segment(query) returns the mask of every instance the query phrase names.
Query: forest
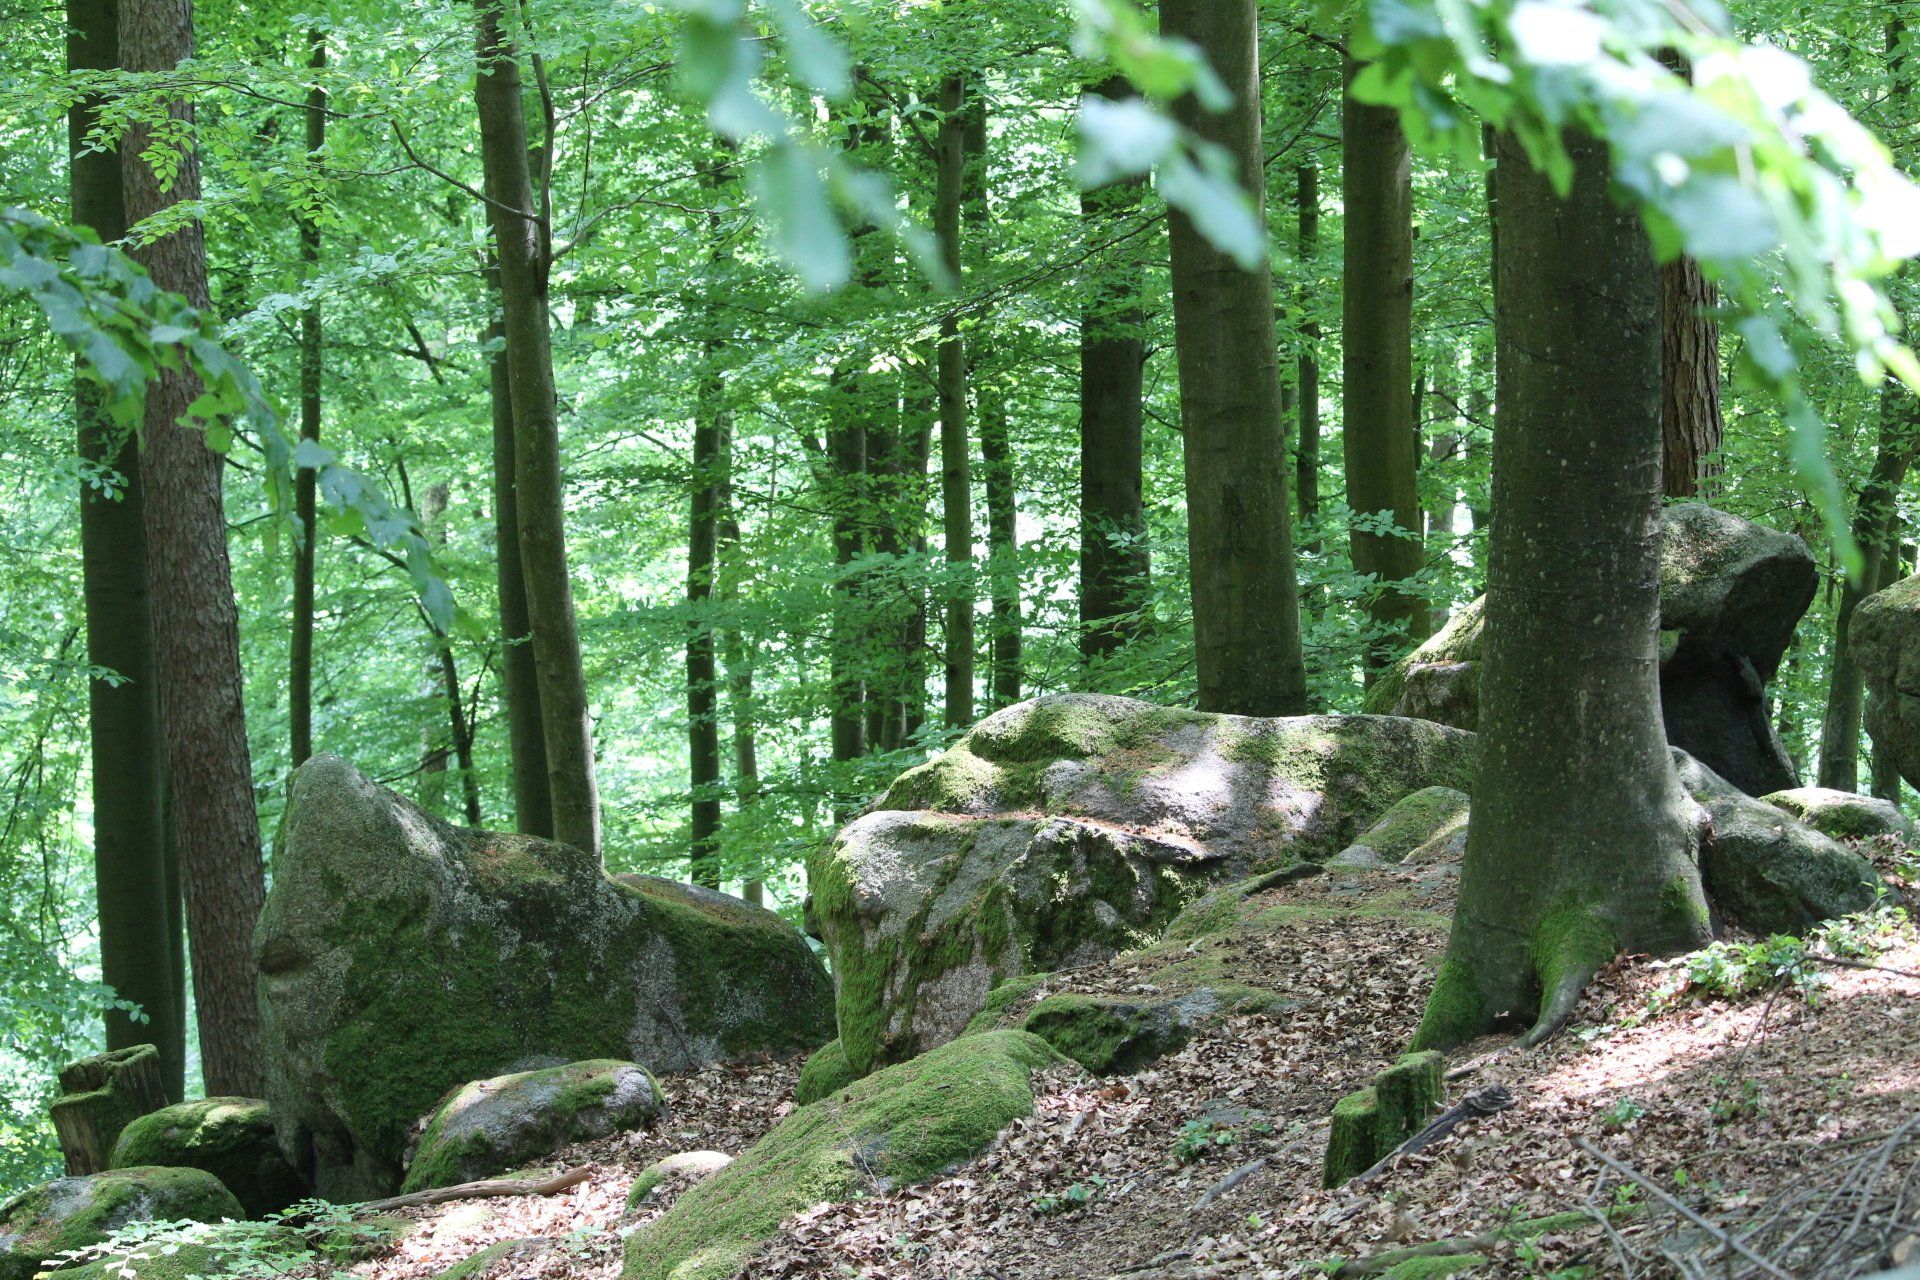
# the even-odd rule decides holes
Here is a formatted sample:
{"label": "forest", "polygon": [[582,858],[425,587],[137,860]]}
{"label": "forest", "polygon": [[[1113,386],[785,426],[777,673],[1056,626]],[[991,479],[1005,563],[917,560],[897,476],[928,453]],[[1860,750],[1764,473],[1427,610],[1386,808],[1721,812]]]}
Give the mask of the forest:
{"label": "forest", "polygon": [[1920,854],[1920,515],[1905,482],[1920,452],[1920,367],[1905,337],[1920,246],[1920,7],[1907,0],[1357,0],[264,0],[1,0],[0,411],[0,1280],[357,1275],[372,1280],[726,1280],[730,1277],[1920,1276]]}

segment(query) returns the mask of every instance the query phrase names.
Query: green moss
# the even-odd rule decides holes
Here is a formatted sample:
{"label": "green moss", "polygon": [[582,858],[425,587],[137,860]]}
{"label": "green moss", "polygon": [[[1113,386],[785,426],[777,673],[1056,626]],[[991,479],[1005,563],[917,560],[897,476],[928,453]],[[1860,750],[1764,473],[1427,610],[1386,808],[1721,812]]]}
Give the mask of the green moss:
{"label": "green moss", "polygon": [[1450,1048],[1471,1039],[1485,1031],[1489,1022],[1489,1012],[1470,969],[1460,960],[1450,956],[1442,960],[1424,1010],[1421,1022],[1413,1038],[1412,1047],[1415,1051]]}
{"label": "green moss", "polygon": [[170,1106],[134,1120],[122,1133],[112,1153],[110,1167],[161,1166],[198,1168],[214,1175],[239,1199],[248,1217],[258,1218],[284,1209],[308,1194],[305,1186],[280,1150],[267,1104],[254,1099],[225,1097],[195,1100]]}
{"label": "green moss", "polygon": [[1414,792],[1397,801],[1374,823],[1356,838],[1354,843],[1371,849],[1387,862],[1399,863],[1418,848],[1436,839],[1444,839],[1464,827],[1468,820],[1469,799],[1465,793],[1449,787],[1431,786]]}
{"label": "green moss", "polygon": [[1575,898],[1562,901],[1543,916],[1535,930],[1532,953],[1535,973],[1544,999],[1550,999],[1569,982],[1584,985],[1585,981],[1612,960],[1619,950],[1619,938],[1614,926],[1591,907]]}
{"label": "green moss", "polygon": [[1662,914],[1663,936],[1681,938],[1696,936],[1700,929],[1708,927],[1710,923],[1710,909],[1696,878],[1684,875],[1674,875],[1663,884],[1659,896],[1659,908]]}
{"label": "green moss", "polygon": [[344,1267],[372,1260],[391,1251],[414,1227],[415,1221],[390,1214],[380,1214],[368,1218],[333,1224],[318,1232],[308,1231],[308,1240],[313,1251],[337,1266]]}
{"label": "green moss", "polygon": [[0,1207],[0,1280],[29,1280],[54,1255],[100,1243],[131,1222],[159,1219],[216,1223],[245,1216],[241,1205],[218,1179],[201,1169],[139,1166],[84,1176],[57,1179],[25,1190]]}
{"label": "green moss", "polygon": [[1371,1167],[1428,1124],[1444,1091],[1444,1058],[1437,1052],[1408,1053],[1376,1077],[1370,1086],[1340,1099],[1333,1110],[1323,1171],[1323,1184],[1329,1188],[1341,1186]]}
{"label": "green moss", "polygon": [[1448,1256],[1420,1255],[1410,1256],[1394,1263],[1379,1274],[1382,1280],[1433,1280],[1470,1271],[1488,1264],[1489,1260],[1485,1255],[1474,1253]]}
{"label": "green moss", "polygon": [[250,1276],[287,1274],[303,1267],[314,1257],[301,1233],[285,1226],[247,1223],[230,1223],[206,1228],[198,1228],[177,1237],[163,1235],[123,1251],[54,1273],[64,1280],[126,1280],[129,1272],[132,1280],[199,1280],[228,1275]]}
{"label": "green moss", "polygon": [[[158,1071],[159,1050],[151,1044],[134,1046],[83,1059],[64,1068],[59,1074],[64,1088],[70,1090],[51,1104],[48,1113],[57,1126],[64,1112],[80,1118],[73,1122],[98,1134],[104,1149],[110,1153],[124,1128],[145,1112],[146,1100],[122,1091],[117,1084],[121,1078]],[[102,1082],[98,1088],[85,1088],[84,1083]]]}
{"label": "green moss", "polygon": [[474,1280],[491,1274],[501,1267],[530,1262],[542,1257],[557,1246],[552,1237],[503,1241],[489,1246],[452,1267],[435,1274],[431,1280]]}
{"label": "green moss", "polygon": [[858,1193],[923,1180],[975,1156],[1011,1121],[1032,1112],[1031,1073],[1060,1059],[1043,1041],[1021,1032],[998,1032],[966,1037],[855,1082],[822,1101],[797,1109],[745,1154],[683,1195],[669,1212],[628,1237],[623,1280],[723,1280],[736,1274],[788,1215],[821,1202],[843,1200]]}
{"label": "green moss", "polygon": [[975,1034],[985,1031],[1006,1029],[1009,1024],[1007,1016],[1009,1010],[1037,988],[1055,979],[1054,973],[1035,973],[1018,975],[996,984],[989,993],[982,1009],[969,1023],[964,1034]]}
{"label": "green moss", "polygon": [[803,1067],[795,1088],[795,1101],[802,1106],[832,1094],[859,1077],[848,1062],[840,1041],[836,1038],[811,1055]]}
{"label": "green moss", "polygon": [[1166,1005],[1145,1005],[1115,998],[1074,994],[1057,994],[1044,999],[1028,1014],[1023,1028],[1045,1040],[1061,1053],[1097,1075],[1125,1074],[1183,1045],[1191,1034]]}

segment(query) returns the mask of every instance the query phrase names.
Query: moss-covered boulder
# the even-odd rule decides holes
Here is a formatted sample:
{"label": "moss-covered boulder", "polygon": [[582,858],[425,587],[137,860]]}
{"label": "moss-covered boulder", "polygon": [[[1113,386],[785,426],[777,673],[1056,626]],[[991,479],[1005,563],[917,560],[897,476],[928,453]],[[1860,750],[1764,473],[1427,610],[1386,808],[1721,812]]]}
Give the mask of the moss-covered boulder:
{"label": "moss-covered boulder", "polygon": [[[1661,574],[1661,678],[1663,711],[1669,742],[1693,754],[1750,795],[1798,786],[1794,770],[1766,712],[1764,686],[1773,676],[1816,587],[1818,571],[1801,539],[1700,504],[1674,504],[1663,511]],[[1367,693],[1369,712],[1427,718],[1466,729],[1476,728],[1479,714],[1477,668],[1483,631],[1483,601],[1476,601],[1458,611],[1447,626],[1382,676]]]}
{"label": "moss-covered boulder", "polygon": [[1376,1076],[1372,1084],[1339,1100],[1332,1114],[1323,1169],[1323,1184],[1329,1188],[1341,1186],[1373,1166],[1430,1123],[1444,1095],[1444,1057],[1432,1051],[1409,1054]]}
{"label": "moss-covered boulder", "polygon": [[530,1270],[560,1246],[560,1242],[550,1236],[496,1242],[451,1267],[433,1274],[430,1280],[504,1280],[508,1277],[528,1274]]}
{"label": "moss-covered boulder", "polygon": [[1031,1072],[1061,1060],[1042,1040],[1022,1032],[1008,1031],[968,1036],[856,1082],[828,1098],[796,1110],[743,1155],[681,1196],[672,1209],[628,1238],[622,1280],[729,1280],[790,1215],[817,1204],[927,1179],[955,1167],[981,1152],[1004,1127],[1032,1111]]}
{"label": "moss-covered boulder", "polygon": [[1900,581],[1860,602],[1849,623],[1849,646],[1866,685],[1865,725],[1871,734],[1876,751],[1885,751],[1902,778],[1920,788],[1920,783],[1920,709],[1920,579],[1920,574]]}
{"label": "moss-covered boulder", "polygon": [[137,1244],[112,1250],[81,1265],[58,1270],[59,1280],[209,1280],[225,1276],[255,1277],[288,1274],[304,1268],[315,1258],[301,1232],[278,1224],[226,1223],[164,1233]]}
{"label": "moss-covered boulder", "polygon": [[113,1151],[111,1167],[162,1166],[197,1168],[213,1174],[235,1195],[249,1217],[261,1217],[284,1209],[307,1195],[305,1183],[287,1161],[278,1144],[267,1103],[253,1098],[219,1097],[178,1103],[134,1120],[123,1131]]}
{"label": "moss-covered boulder", "polygon": [[662,1113],[664,1102],[656,1082],[643,1067],[630,1063],[602,1058],[472,1082],[453,1089],[430,1116],[409,1162],[402,1189],[403,1193],[487,1179],[545,1157],[565,1145],[647,1127]]}
{"label": "moss-covered boulder", "polygon": [[853,1072],[903,1060],[961,1034],[995,986],[1013,976],[1093,962],[1151,941],[1201,892],[1262,868],[1324,858],[1341,849],[1407,795],[1431,784],[1465,789],[1472,766],[1471,736],[1424,721],[1373,716],[1260,719],[1169,710],[1122,698],[1067,694],[1021,704],[988,717],[940,757],[899,777],[876,810],[847,827],[810,866],[815,916],[834,961],[840,1040]]}
{"label": "moss-covered boulder", "polygon": [[1769,804],[1736,794],[1705,801],[1709,824],[1701,850],[1702,878],[1714,908],[1744,928],[1757,933],[1799,933],[1815,924],[1872,907],[1882,882],[1868,860]]}
{"label": "moss-covered boulder", "polygon": [[1065,992],[1042,998],[1025,1017],[1023,1028],[1051,1044],[1060,1053],[1099,1076],[1131,1073],[1184,1046],[1198,1027],[1239,1014],[1269,1011],[1283,1003],[1273,993],[1235,984],[1201,985],[1177,995],[1156,999]]}
{"label": "moss-covered boulder", "polygon": [[1470,800],[1466,793],[1449,787],[1435,786],[1421,789],[1400,800],[1377,821],[1330,861],[1329,866],[1364,867],[1398,864],[1425,847],[1443,848],[1450,838],[1465,830],[1468,821]]}
{"label": "moss-covered boulder", "polygon": [[304,764],[294,779],[269,897],[255,938],[270,1102],[282,1146],[326,1198],[347,1201],[383,1196],[397,1187],[410,1130],[454,1086],[507,1073],[595,1058],[631,1059],[668,1072],[714,1060],[809,1051],[832,1037],[831,985],[807,942],[779,917],[737,899],[650,876],[609,879],[592,857],[561,843],[448,826],[335,757],[322,755]]}
{"label": "moss-covered boulder", "polygon": [[688,1151],[664,1157],[640,1171],[629,1190],[625,1212],[630,1216],[679,1194],[730,1165],[734,1157],[715,1151]]}
{"label": "moss-covered boulder", "polygon": [[795,1086],[795,1101],[802,1106],[826,1097],[859,1077],[848,1062],[840,1041],[836,1038],[810,1056],[804,1065]]}
{"label": "moss-covered boulder", "polygon": [[244,1209],[220,1180],[203,1170],[187,1168],[137,1167],[53,1180],[25,1190],[0,1206],[0,1280],[29,1280],[55,1256],[103,1242],[117,1230],[137,1222],[187,1220],[209,1224],[244,1217]]}
{"label": "moss-covered boulder", "polygon": [[1834,839],[1870,839],[1890,836],[1910,845],[1915,837],[1913,824],[1895,803],[1882,798],[1822,787],[1803,787],[1776,792],[1762,797],[1764,801],[1784,810],[1806,825]]}

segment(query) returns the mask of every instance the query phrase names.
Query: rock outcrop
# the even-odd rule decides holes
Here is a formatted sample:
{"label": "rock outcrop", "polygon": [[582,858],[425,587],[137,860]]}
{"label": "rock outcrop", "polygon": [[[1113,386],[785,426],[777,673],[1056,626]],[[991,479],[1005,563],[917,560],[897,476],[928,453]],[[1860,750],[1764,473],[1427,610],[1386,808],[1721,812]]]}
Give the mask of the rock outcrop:
{"label": "rock outcrop", "polygon": [[255,1099],[220,1097],[179,1103],[138,1118],[126,1127],[113,1150],[111,1167],[162,1166],[195,1168],[213,1174],[235,1195],[249,1217],[258,1218],[284,1209],[307,1195],[307,1189],[279,1147],[267,1103]]}
{"label": "rock outcrop", "polygon": [[1804,787],[1772,793],[1761,799],[1791,814],[1803,824],[1837,840],[1891,837],[1910,844],[1914,837],[1914,826],[1894,802],[1878,797],[1820,787]]}
{"label": "rock outcrop", "polygon": [[632,1062],[592,1060],[468,1083],[453,1090],[429,1118],[408,1166],[402,1193],[455,1185],[499,1175],[545,1157],[565,1145],[646,1127],[662,1114],[664,1099],[649,1072]]}
{"label": "rock outcrop", "polygon": [[1737,793],[1716,798],[1701,798],[1710,821],[1701,846],[1700,862],[1703,882],[1715,910],[1752,932],[1798,934],[1820,922],[1871,908],[1882,880],[1867,860],[1775,806]]}
{"label": "rock outcrop", "polygon": [[[1752,796],[1798,786],[1793,766],[1765,713],[1764,686],[1771,680],[1817,585],[1817,568],[1802,540],[1700,504],[1678,504],[1664,510],[1661,572],[1662,700],[1668,738]],[[1477,673],[1483,622],[1480,600],[1460,609],[1449,624],[1381,679],[1367,695],[1370,712],[1423,717],[1467,729],[1476,728],[1479,714]]]}
{"label": "rock outcrop", "polygon": [[31,1280],[54,1256],[104,1242],[115,1232],[132,1223],[161,1220],[215,1223],[244,1216],[242,1206],[218,1179],[201,1169],[138,1167],[58,1179],[30,1188],[0,1206],[0,1280]]}
{"label": "rock outcrop", "polygon": [[1849,623],[1849,645],[1867,687],[1865,722],[1877,752],[1886,752],[1900,775],[1911,785],[1920,785],[1920,711],[1920,578],[1917,574],[1860,601]]}
{"label": "rock outcrop", "polygon": [[1062,969],[1152,941],[1185,906],[1208,888],[1268,867],[1324,858],[1345,847],[1405,796],[1430,785],[1467,788],[1472,764],[1471,735],[1422,720],[1369,716],[1257,719],[1165,709],[1121,698],[1067,694],[1019,704],[985,719],[941,756],[899,777],[874,811],[851,824],[811,866],[815,916],[834,961],[841,1049],[854,1074],[912,1057],[961,1033],[998,983],[1018,974]]}
{"label": "rock outcrop", "polygon": [[592,858],[564,844],[449,826],[331,756],[316,756],[296,774],[256,946],[270,1105],[283,1149],[323,1197],[346,1201],[384,1196],[399,1184],[409,1131],[454,1086],[492,1076],[592,1058],[621,1058],[669,1072],[715,1060],[812,1050],[832,1036],[831,984],[805,940],[779,917],[730,897],[651,877],[608,878]]}
{"label": "rock outcrop", "polygon": [[626,1242],[623,1280],[726,1280],[736,1274],[789,1215],[820,1203],[925,1180],[958,1165],[982,1151],[1010,1123],[1033,1112],[1031,1073],[1060,1060],[1043,1041],[1019,1031],[971,1035],[854,1083],[826,1099],[798,1108],[753,1147],[682,1195],[667,1213],[633,1233]]}

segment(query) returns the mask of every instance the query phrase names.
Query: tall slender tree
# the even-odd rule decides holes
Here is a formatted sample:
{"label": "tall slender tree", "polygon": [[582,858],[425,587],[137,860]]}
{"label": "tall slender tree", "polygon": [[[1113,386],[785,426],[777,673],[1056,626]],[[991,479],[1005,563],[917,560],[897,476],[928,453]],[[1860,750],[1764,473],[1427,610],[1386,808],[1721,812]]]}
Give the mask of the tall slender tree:
{"label": "tall slender tree", "polygon": [[1588,980],[1622,948],[1660,954],[1701,945],[1708,937],[1707,912],[1692,845],[1695,829],[1664,734],[1658,680],[1661,463],[1659,286],[1649,244],[1636,216],[1611,201],[1606,147],[1590,136],[1568,135],[1574,181],[1564,200],[1510,135],[1499,142],[1498,363],[1492,542],[1480,678],[1481,707],[1472,822],[1449,945],[1416,1041],[1441,1048],[1479,1035],[1507,1014],[1531,1021],[1534,1041],[1558,1029]]}
{"label": "tall slender tree", "polygon": [[[1299,714],[1308,708],[1295,576],[1272,275],[1266,264],[1245,269],[1209,241],[1183,213],[1170,216],[1175,330],[1180,379],[1196,659],[1200,709],[1256,715]],[[1164,34],[1189,40],[1203,52],[1235,98],[1229,110],[1215,114],[1190,95],[1174,105],[1175,118],[1229,155],[1256,212],[1265,210],[1256,0],[1163,0],[1160,17]]]}
{"label": "tall slender tree", "polygon": [[[967,374],[977,407],[988,530],[988,580],[990,603],[990,702],[997,708],[1019,702],[1023,681],[1023,627],[1021,614],[1019,549],[1017,537],[1017,473],[1010,420],[1000,382],[986,368],[990,359],[983,314],[966,340]],[[992,215],[989,199],[990,178],[987,100],[977,85],[965,94],[962,201],[970,271],[978,274],[991,258]]]}
{"label": "tall slender tree", "polygon": [[[1143,489],[1145,327],[1142,272],[1132,243],[1141,217],[1146,181],[1143,175],[1080,194],[1083,236],[1092,262],[1080,318],[1080,510],[1079,587],[1080,652],[1089,658],[1113,654],[1138,632],[1150,582],[1151,563]],[[1094,93],[1113,101],[1124,101],[1133,91],[1123,77],[1112,77],[1095,86]]]}
{"label": "tall slender tree", "polygon": [[[975,626],[972,571],[974,563],[966,358],[958,311],[950,306],[942,318],[938,354],[943,531],[949,578],[946,594],[943,642],[945,653],[945,720],[949,727],[965,727],[974,717]],[[941,119],[936,146],[936,196],[934,224],[942,264],[956,283],[962,276],[962,222],[966,171],[965,120],[966,78],[957,72],[942,78],[939,94]]]}
{"label": "tall slender tree", "polygon": [[[85,486],[81,499],[82,572],[89,663],[115,675],[88,681],[95,862],[102,976],[121,998],[140,1006],[145,1023],[116,1008],[105,1016],[108,1049],[152,1042],[160,1051],[163,1083],[171,1101],[184,1097],[185,1015],[178,998],[180,905],[177,868],[171,866],[166,828],[165,757],[156,674],[141,461],[135,438],[112,423],[91,380],[75,381],[80,455],[117,475],[113,492]],[[92,97],[77,100],[68,113],[72,220],[110,243],[127,230],[120,164],[117,154],[89,143],[101,103]],[[119,66],[117,0],[67,0],[67,66],[72,71],[114,70]]]}
{"label": "tall slender tree", "polygon": [[552,255],[550,219],[534,198],[517,42],[508,30],[509,12],[502,0],[476,0],[478,69],[476,91],[486,198],[500,273],[506,360],[514,410],[514,480],[524,581],[539,690],[555,838],[599,857],[601,850],[601,819],[595,772],[591,721],[565,542],[565,502],[547,300]]}
{"label": "tall slender tree", "polygon": [[1717,291],[1696,260],[1684,255],[1660,267],[1663,341],[1662,413],[1664,436],[1663,462],[1664,490],[1669,498],[1710,497],[1711,480],[1723,470],[1718,454],[1725,430],[1721,405],[1719,326],[1713,312],[1718,303]]}
{"label": "tall slender tree", "polygon": [[[1319,322],[1309,314],[1302,320],[1296,372],[1297,435],[1295,444],[1297,516],[1307,525],[1317,519],[1320,505],[1319,474],[1321,458],[1321,422],[1319,345],[1321,334]],[[1304,269],[1310,270],[1318,254],[1320,210],[1319,165],[1311,159],[1296,168],[1297,256]],[[1304,314],[1311,305],[1311,283],[1302,282],[1300,301]],[[1317,543],[1310,543],[1307,550],[1319,550]]]}
{"label": "tall slender tree", "polygon": [[730,462],[727,445],[731,434],[718,367],[718,339],[708,341],[694,429],[687,594],[688,605],[686,667],[691,799],[691,857],[694,882],[716,889],[722,884],[718,840],[722,815],[718,669],[714,601],[722,505]]}
{"label": "tall slender tree", "polygon": [[[1412,353],[1412,200],[1410,148],[1395,110],[1359,103],[1349,95],[1343,107],[1343,195],[1346,214],[1343,286],[1343,442],[1348,504],[1358,520],[1381,520],[1386,529],[1355,526],[1350,537],[1353,568],[1378,582],[1368,601],[1369,616],[1384,632],[1363,656],[1367,679],[1390,662],[1398,646],[1390,632],[1403,632],[1415,641],[1426,635],[1428,610],[1424,598],[1404,585],[1418,575],[1424,558],[1416,474],[1419,442],[1414,416]],[[1349,60],[1345,70],[1349,86],[1360,67]]]}
{"label": "tall slender tree", "polygon": [[[315,471],[303,467],[295,476],[295,512],[299,526],[295,547],[288,698],[292,764],[296,768],[311,757],[315,571],[317,541]],[[300,337],[300,437],[317,443],[321,432],[324,361],[324,338],[319,300],[315,297],[302,309]],[[316,76],[308,90],[302,112],[307,163],[317,169],[321,163],[327,115],[326,92],[317,75],[327,64],[325,33],[316,29],[308,31],[308,67]],[[300,253],[304,277],[311,284],[319,269],[321,233],[316,210],[307,210],[298,219]]]}
{"label": "tall slender tree", "polygon": [[[264,1083],[252,956],[252,933],[265,896],[264,872],[244,717],[236,603],[232,587],[222,489],[223,461],[200,432],[179,424],[201,392],[198,379],[184,370],[164,372],[148,385],[142,459],[156,660],[174,828],[187,918],[203,1075],[209,1095],[260,1096]],[[130,129],[120,143],[127,218],[134,223],[201,197],[198,156],[192,145],[157,146],[172,162],[170,176],[156,171],[145,154],[156,146],[154,126],[146,121]],[[121,62],[130,73],[167,73],[194,55],[192,0],[124,0],[118,13]],[[155,282],[203,308],[210,304],[203,229],[195,217],[134,251]],[[169,106],[169,119],[191,127],[192,105],[178,100]]]}

